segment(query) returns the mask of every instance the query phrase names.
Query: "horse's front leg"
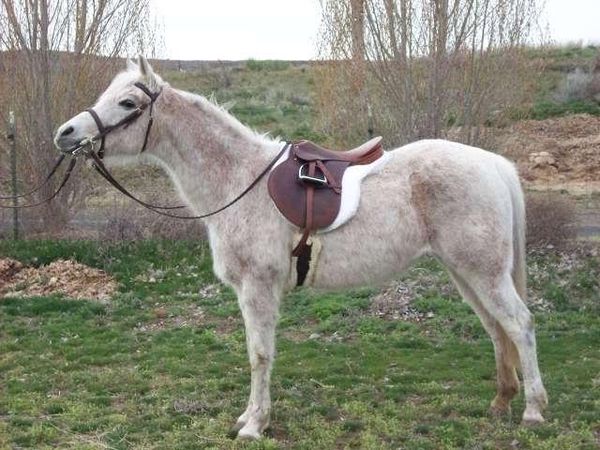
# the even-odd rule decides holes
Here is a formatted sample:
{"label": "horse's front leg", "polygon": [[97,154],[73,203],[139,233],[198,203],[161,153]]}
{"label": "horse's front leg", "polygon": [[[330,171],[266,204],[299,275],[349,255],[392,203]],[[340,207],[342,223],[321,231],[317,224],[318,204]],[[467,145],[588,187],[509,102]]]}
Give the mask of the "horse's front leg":
{"label": "horse's front leg", "polygon": [[270,391],[270,378],[275,352],[275,331],[281,293],[274,290],[273,286],[248,282],[243,285],[238,291],[238,299],[245,324],[247,345],[251,369],[251,390],[247,409],[239,418],[231,431],[241,438],[257,439],[268,426],[271,406]]}

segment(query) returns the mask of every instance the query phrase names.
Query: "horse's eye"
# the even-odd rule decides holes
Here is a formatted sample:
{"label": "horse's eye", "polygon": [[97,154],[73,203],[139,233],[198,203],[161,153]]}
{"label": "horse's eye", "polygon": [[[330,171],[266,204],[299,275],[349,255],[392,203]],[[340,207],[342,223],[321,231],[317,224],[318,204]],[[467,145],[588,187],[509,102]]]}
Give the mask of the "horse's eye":
{"label": "horse's eye", "polygon": [[131,100],[130,99],[126,99],[119,102],[119,106],[123,107],[127,109],[132,109],[136,107],[135,103]]}

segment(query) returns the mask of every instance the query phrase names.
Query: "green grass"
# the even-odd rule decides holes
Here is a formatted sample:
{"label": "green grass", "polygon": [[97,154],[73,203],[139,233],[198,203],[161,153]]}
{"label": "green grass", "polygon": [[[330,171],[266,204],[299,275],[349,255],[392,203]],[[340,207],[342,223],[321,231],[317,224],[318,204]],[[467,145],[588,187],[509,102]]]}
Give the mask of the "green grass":
{"label": "green grass", "polygon": [[587,114],[596,116],[600,116],[600,104],[592,101],[570,101],[562,103],[546,100],[542,100],[537,102],[527,114],[527,118],[538,120],[542,120],[553,117],[560,117],[575,114]]}
{"label": "green grass", "polygon": [[[264,441],[248,444],[226,439],[227,430],[245,407],[249,380],[242,323],[233,292],[215,284],[208,248],[201,242],[142,242],[109,246],[91,242],[0,242],[0,253],[31,264],[44,264],[54,259],[67,257],[110,271],[121,283],[120,291],[109,304],[50,297],[0,300],[0,448],[95,448],[260,449],[285,448],[311,449],[354,448],[460,449],[467,448],[597,449],[600,430],[600,287],[600,264],[597,257],[587,256],[574,265],[556,254],[530,256],[532,296],[546,298],[548,305],[536,309],[540,363],[551,401],[544,425],[531,429],[518,426],[523,407],[522,394],[513,401],[513,416],[498,419],[488,416],[487,408],[496,387],[492,345],[472,312],[461,302],[454,290],[442,298],[440,289],[448,290],[448,277],[434,260],[424,260],[402,278],[421,284],[413,307],[434,316],[419,323],[380,319],[369,314],[369,297],[376,292],[372,287],[328,294],[307,289],[292,292],[283,301],[274,373],[272,425]],[[196,318],[191,326],[183,326],[176,319]],[[150,283],[148,273],[157,279]]]}
{"label": "green grass", "polygon": [[[215,98],[218,103],[228,105],[230,112],[245,124],[261,132],[266,132],[284,139],[309,139],[319,142],[327,141],[327,137],[319,129],[316,117],[315,89],[316,65],[312,63],[292,63],[285,61],[266,61],[248,60],[244,65],[232,67],[216,63],[201,70],[186,72],[166,71],[163,76],[175,87]],[[600,116],[600,105],[592,100],[559,102],[554,99],[554,95],[565,76],[576,68],[590,69],[600,50],[594,46],[567,45],[559,47],[532,48],[528,50],[529,59],[543,62],[532,87],[535,91],[535,100],[509,111],[503,116],[515,121],[526,119],[542,120],[548,118],[585,113]],[[451,116],[447,121],[447,125],[456,125]]]}

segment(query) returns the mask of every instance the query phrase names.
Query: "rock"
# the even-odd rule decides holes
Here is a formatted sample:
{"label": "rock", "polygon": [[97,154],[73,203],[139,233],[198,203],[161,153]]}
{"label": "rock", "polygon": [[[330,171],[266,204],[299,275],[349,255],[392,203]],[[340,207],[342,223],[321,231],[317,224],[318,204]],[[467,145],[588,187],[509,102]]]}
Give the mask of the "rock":
{"label": "rock", "polygon": [[529,156],[530,168],[533,169],[542,168],[546,168],[550,166],[558,169],[558,165],[555,157],[551,154],[547,152],[543,151],[539,152],[530,153]]}
{"label": "rock", "polygon": [[154,313],[155,317],[159,319],[163,319],[167,317],[167,310],[166,312],[165,308],[156,308],[154,311]]}

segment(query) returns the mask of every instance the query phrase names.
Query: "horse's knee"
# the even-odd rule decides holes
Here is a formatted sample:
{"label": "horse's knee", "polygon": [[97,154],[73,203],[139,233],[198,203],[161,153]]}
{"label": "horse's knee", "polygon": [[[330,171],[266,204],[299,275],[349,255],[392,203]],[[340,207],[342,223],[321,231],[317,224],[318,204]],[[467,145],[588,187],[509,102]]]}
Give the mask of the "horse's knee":
{"label": "horse's knee", "polygon": [[272,363],[273,359],[273,355],[268,354],[267,352],[259,351],[250,351],[250,363],[252,370],[256,370],[261,368],[268,367]]}

